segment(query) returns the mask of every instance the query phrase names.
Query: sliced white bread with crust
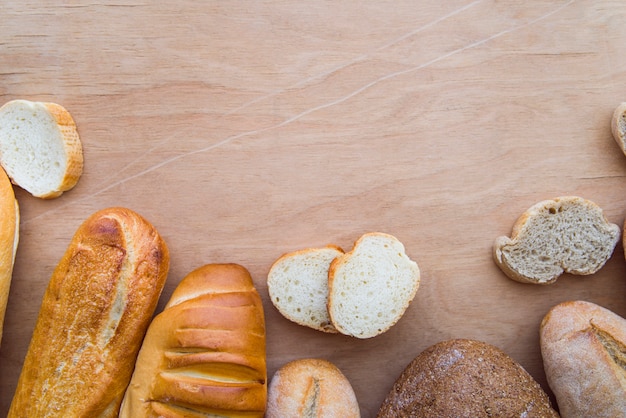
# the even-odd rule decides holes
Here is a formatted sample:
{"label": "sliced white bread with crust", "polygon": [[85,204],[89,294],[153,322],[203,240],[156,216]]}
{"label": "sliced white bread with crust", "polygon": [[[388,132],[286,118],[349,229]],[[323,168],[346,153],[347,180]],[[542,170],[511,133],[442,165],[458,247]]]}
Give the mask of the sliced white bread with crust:
{"label": "sliced white bread with crust", "polygon": [[626,102],[621,102],[615,109],[612,117],[611,124],[611,128],[613,137],[616,142],[624,154],[626,154]]}
{"label": "sliced white bread with crust", "polygon": [[342,249],[334,245],[329,245],[321,248],[309,248],[284,254],[272,265],[268,274],[267,282],[270,299],[279,312],[286,318],[298,324],[329,333],[338,333],[331,323],[327,310],[328,294],[328,273],[331,261],[344,253]]}
{"label": "sliced white bread with crust", "polygon": [[329,294],[328,309],[332,324],[340,333],[358,338],[370,338],[386,332],[402,317],[417,292],[420,282],[420,271],[417,263],[406,255],[404,245],[394,236],[379,232],[365,233],[355,243],[351,251],[333,260],[329,272]]}
{"label": "sliced white bread with crust", "polygon": [[609,222],[600,207],[591,201],[575,196],[565,196],[536,203],[522,214],[513,226],[511,237],[501,236],[494,241],[493,256],[496,263],[509,278],[519,282],[545,285],[553,283],[564,273],[579,275],[590,275],[598,271],[611,256],[620,238],[620,227]]}
{"label": "sliced white bread with crust", "polygon": [[0,164],[6,171],[12,182],[37,197],[44,199],[55,198],[74,187],[82,174],[83,166],[83,157],[82,146],[74,120],[68,111],[58,104],[45,102],[34,102],[26,100],[13,100],[0,107]]}

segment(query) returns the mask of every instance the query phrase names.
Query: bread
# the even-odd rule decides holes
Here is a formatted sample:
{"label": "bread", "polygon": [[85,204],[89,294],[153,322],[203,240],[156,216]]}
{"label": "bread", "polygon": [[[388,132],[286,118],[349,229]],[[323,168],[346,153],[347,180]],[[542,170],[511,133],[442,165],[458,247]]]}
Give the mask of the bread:
{"label": "bread", "polygon": [[178,285],[165,308],[151,323],[142,346],[130,384],[125,394],[120,414],[120,418],[163,417],[195,417],[218,416],[241,417],[264,417],[267,396],[266,343],[264,313],[260,297],[247,270],[238,264],[208,264],[189,273]]}
{"label": "bread", "polygon": [[611,124],[611,129],[613,137],[616,142],[624,154],[626,154],[626,102],[621,102],[615,109],[612,117]]}
{"label": "bread", "polygon": [[561,413],[563,417],[622,417],[626,415],[626,320],[605,308],[587,301],[567,301],[554,306],[546,315],[540,325],[540,344],[547,381],[554,394]]}
{"label": "bread", "polygon": [[2,337],[4,320],[8,299],[12,277],[13,269],[19,238],[19,206],[14,194],[13,187],[4,171],[0,167],[0,343]]}
{"label": "bread", "polygon": [[129,209],[117,207],[100,210],[92,215],[80,225],[63,256],[54,271],[45,292],[37,320],[9,412],[9,417],[115,417],[129,381],[141,342],[158,302],[169,269],[169,254],[165,243],[152,225],[139,215]]}
{"label": "bread", "polygon": [[271,266],[267,279],[268,293],[273,304],[282,315],[295,323],[328,333],[338,333],[331,323],[327,308],[328,298],[328,273],[331,262],[338,256],[343,254],[342,248],[332,245],[320,248],[312,248],[291,252],[283,255]]}
{"label": "bread", "polygon": [[64,192],[74,187],[82,174],[83,166],[83,157],[82,146],[74,120],[68,111],[57,103],[33,102],[25,100],[13,100],[0,107],[0,164],[6,171],[13,183],[24,189],[36,197],[46,199],[58,197]]}
{"label": "bread", "polygon": [[343,373],[332,363],[324,359],[306,358],[289,362],[276,371],[269,385],[266,418],[360,418],[360,411],[356,396],[350,383]]}
{"label": "bread", "polygon": [[559,417],[553,408],[546,393],[527,371],[503,351],[492,345],[480,341],[464,339],[453,339],[434,344],[425,350],[409,363],[396,381],[379,409],[377,418],[414,417],[456,417],[478,418],[483,417]]}
{"label": "bread", "polygon": [[404,245],[392,235],[376,232],[363,234],[356,242],[352,250],[334,259],[329,270],[329,289],[328,312],[334,327],[343,334],[359,338],[371,338],[387,331],[402,317],[416,294],[420,281],[420,272],[417,264],[406,255]]}
{"label": "bread", "polygon": [[513,227],[511,238],[504,236],[499,237],[494,241],[493,254],[494,261],[508,277],[519,282],[545,285],[553,283],[564,273],[579,275],[589,275],[598,271],[611,256],[620,238],[620,229],[618,225],[609,223],[601,208],[591,201],[575,196],[567,196],[539,202],[532,206],[519,217]]}

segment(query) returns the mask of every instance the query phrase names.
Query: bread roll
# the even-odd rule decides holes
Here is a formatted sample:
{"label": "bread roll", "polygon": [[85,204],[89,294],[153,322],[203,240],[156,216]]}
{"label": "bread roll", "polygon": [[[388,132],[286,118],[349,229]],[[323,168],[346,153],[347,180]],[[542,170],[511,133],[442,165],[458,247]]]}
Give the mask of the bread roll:
{"label": "bread roll", "polygon": [[120,417],[132,418],[151,417],[195,417],[218,416],[241,417],[264,417],[267,397],[267,379],[264,311],[261,300],[246,269],[236,264],[209,264],[192,271],[178,285],[166,307],[151,323],[140,351],[132,378],[123,400]]}
{"label": "bread roll", "polygon": [[169,254],[166,245],[152,225],[133,211],[123,208],[109,208],[97,212],[88,218],[78,229],[53,273],[44,295],[36,324],[9,412],[9,417],[115,417],[129,381],[141,342],[155,309],[166,278],[169,266]]}
{"label": "bread roll", "polygon": [[613,137],[623,153],[626,154],[626,102],[622,102],[615,108],[612,116],[611,123],[611,129]]}
{"label": "bread roll", "polygon": [[536,381],[517,363],[500,349],[483,342],[464,339],[455,339],[438,343],[428,348],[416,357],[405,369],[394,384],[382,405],[377,416],[381,418],[410,417],[456,417],[476,418],[481,417],[559,417],[558,413],[553,409],[547,395]]}
{"label": "bread roll", "polygon": [[288,253],[283,255],[273,263],[268,274],[267,283],[269,296],[273,304],[284,317],[298,324],[329,333],[338,333],[332,324],[327,310],[328,298],[328,275],[331,262],[337,257],[343,254],[342,248],[332,245],[319,248],[309,248]]}
{"label": "bread roll", "polygon": [[322,359],[307,358],[292,361],[284,365],[276,371],[269,385],[266,418],[360,418],[360,411],[356,396],[350,383],[343,373],[333,363]]}
{"label": "bread roll", "polygon": [[329,278],[328,312],[333,325],[340,333],[358,338],[370,338],[388,331],[403,315],[416,294],[420,283],[420,273],[418,265],[406,255],[404,245],[395,237],[386,233],[373,232],[362,235],[356,242],[352,250],[334,259],[330,265]]}
{"label": "bread roll", "polygon": [[601,208],[591,201],[575,196],[566,196],[538,202],[523,213],[514,224],[511,237],[501,236],[494,241],[493,256],[496,263],[509,278],[519,282],[544,285],[554,283],[563,272],[578,275],[589,275],[598,271],[611,256],[620,238],[620,229],[618,225],[610,223],[605,217]]}
{"label": "bread roll", "polygon": [[545,316],[540,327],[540,342],[545,371],[548,383],[555,395],[562,417],[621,417],[626,415],[626,320],[605,308],[589,302],[581,301],[567,301],[554,306]]}
{"label": "bread roll", "polygon": [[4,320],[8,299],[12,277],[14,263],[19,239],[19,208],[17,200],[15,198],[13,187],[4,170],[0,168],[0,343],[2,337]]}
{"label": "bread roll", "polygon": [[36,197],[47,199],[58,197],[64,192],[74,187],[82,174],[83,166],[83,157],[82,146],[74,120],[65,108],[55,103],[43,102],[33,102],[26,100],[13,100],[0,107],[0,163],[13,182]]}

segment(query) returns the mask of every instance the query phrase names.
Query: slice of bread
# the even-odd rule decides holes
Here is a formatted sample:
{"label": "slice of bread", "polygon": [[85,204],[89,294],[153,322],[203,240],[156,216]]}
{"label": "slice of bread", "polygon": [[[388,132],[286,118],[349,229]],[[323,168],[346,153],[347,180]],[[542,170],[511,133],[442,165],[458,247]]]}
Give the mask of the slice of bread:
{"label": "slice of bread", "polygon": [[554,283],[561,274],[566,273],[577,275],[589,275],[598,271],[611,256],[620,238],[620,227],[609,222],[604,215],[602,209],[591,201],[575,196],[565,196],[536,203],[521,215],[513,226],[511,237],[501,236],[494,241],[493,256],[496,263],[509,278],[523,283],[544,284]]}
{"label": "slice of bread", "polygon": [[311,248],[292,252],[285,254],[275,261],[268,274],[267,284],[271,301],[282,315],[295,323],[328,333],[338,333],[331,323],[327,310],[328,290],[328,272],[332,260],[343,253],[342,248],[332,245],[320,248]]}
{"label": "slice of bread", "polygon": [[623,153],[626,154],[626,102],[623,102],[618,105],[614,111],[611,122],[611,128],[613,137],[616,142],[619,146]]}
{"label": "slice of bread", "polygon": [[6,171],[12,182],[37,197],[45,199],[58,197],[64,192],[74,187],[82,174],[83,166],[83,156],[81,143],[74,120],[66,109],[56,103],[34,102],[23,100],[13,100],[0,107],[0,164]]}
{"label": "slice of bread", "polygon": [[420,282],[420,272],[417,264],[406,255],[404,245],[392,235],[376,232],[365,234],[358,239],[350,252],[336,258],[331,264],[329,274],[329,295],[328,310],[332,323],[340,333],[359,338],[371,338],[388,330],[402,317],[416,293]]}

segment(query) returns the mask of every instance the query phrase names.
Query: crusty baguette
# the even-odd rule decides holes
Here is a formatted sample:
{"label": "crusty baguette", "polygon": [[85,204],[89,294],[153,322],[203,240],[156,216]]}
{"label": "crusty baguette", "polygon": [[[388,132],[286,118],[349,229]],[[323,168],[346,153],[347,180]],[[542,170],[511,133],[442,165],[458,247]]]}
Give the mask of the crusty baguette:
{"label": "crusty baguette", "polygon": [[540,345],[547,381],[554,394],[562,417],[622,417],[626,415],[626,320],[609,310],[596,304],[584,301],[567,301],[554,306],[545,316],[540,327]]}
{"label": "crusty baguette", "polygon": [[267,384],[265,324],[262,302],[247,270],[238,264],[208,264],[191,272],[180,282],[163,311],[155,317],[148,330],[137,360],[132,379],[124,397],[120,414],[121,418],[162,417],[197,417],[218,416],[241,417],[264,417],[267,397]]}
{"label": "crusty baguette", "polygon": [[564,273],[579,275],[589,275],[597,272],[611,256],[620,238],[620,227],[609,222],[598,205],[586,199],[575,196],[565,196],[539,202],[529,208],[518,218],[513,227],[511,237],[503,236],[496,238],[493,247],[493,257],[495,262],[508,277],[519,282],[545,285],[553,283]]}
{"label": "crusty baguette", "polygon": [[624,154],[626,154],[626,102],[621,102],[615,109],[612,117],[611,124],[611,129],[613,137],[616,142]]}
{"label": "crusty baguette", "polygon": [[360,408],[354,391],[349,381],[339,368],[327,360],[312,358],[304,358],[289,362],[278,369],[272,378],[268,390],[268,398],[266,418],[337,418],[360,418]]}
{"label": "crusty baguette", "polygon": [[13,186],[2,168],[0,168],[0,343],[2,337],[4,320],[10,288],[16,252],[19,240],[19,206],[14,194]]}
{"label": "crusty baguette", "polygon": [[58,197],[64,192],[74,187],[82,174],[83,166],[83,157],[82,146],[74,120],[68,111],[59,104],[46,102],[34,102],[26,100],[13,100],[0,107],[0,164],[6,171],[13,183],[24,189],[36,197],[46,199]]}
{"label": "crusty baguette", "polygon": [[108,208],[94,213],[78,228],[66,251],[53,273],[44,295],[36,324],[9,412],[9,417],[115,417],[132,373],[133,366],[143,338],[158,302],[169,269],[169,254],[165,243],[152,225],[133,211],[123,208]]}
{"label": "crusty baguette", "polygon": [[328,333],[338,333],[331,323],[327,308],[328,300],[328,274],[331,262],[337,257],[343,254],[342,249],[334,245],[319,248],[309,248],[288,253],[283,255],[273,263],[268,274],[267,283],[269,296],[273,304],[282,315],[295,323]]}
{"label": "crusty baguette", "polygon": [[333,325],[340,333],[358,338],[370,338],[388,331],[403,315],[416,294],[420,281],[420,273],[417,263],[406,255],[404,245],[393,235],[377,232],[363,234],[356,242],[352,250],[334,259],[329,270],[329,282],[328,311]]}
{"label": "crusty baguette", "polygon": [[380,407],[377,418],[411,417],[420,418],[443,417],[496,417],[557,418],[559,415],[553,408],[546,393],[527,371],[499,348],[480,341],[465,339],[452,339],[435,344],[426,349],[410,362],[398,378]]}

